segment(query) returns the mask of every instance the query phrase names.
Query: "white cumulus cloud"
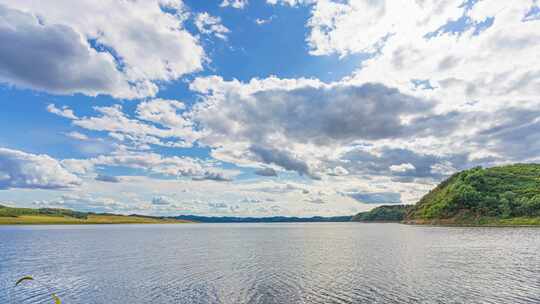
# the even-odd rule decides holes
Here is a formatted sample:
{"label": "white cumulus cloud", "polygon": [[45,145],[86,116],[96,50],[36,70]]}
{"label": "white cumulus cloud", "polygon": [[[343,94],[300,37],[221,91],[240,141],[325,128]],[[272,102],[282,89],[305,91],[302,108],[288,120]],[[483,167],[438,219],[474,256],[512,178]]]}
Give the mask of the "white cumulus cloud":
{"label": "white cumulus cloud", "polygon": [[175,80],[186,74],[201,70],[205,54],[197,39],[186,30],[183,24],[186,17],[186,9],[180,0],[119,1],[109,0],[97,2],[91,0],[69,1],[65,0],[43,1],[19,0],[0,0],[0,38],[3,42],[0,48],[0,81],[27,88],[58,94],[68,94],[81,93],[92,96],[106,94],[121,98],[136,98],[156,95],[158,88],[157,82],[170,81]]}
{"label": "white cumulus cloud", "polygon": [[32,154],[10,149],[0,148],[0,189],[18,188],[41,189],[55,189],[73,187],[81,184],[81,180],[75,175],[70,172],[57,160],[47,155],[42,155]]}
{"label": "white cumulus cloud", "polygon": [[227,34],[231,31],[223,25],[220,17],[212,16],[206,12],[197,14],[195,20],[195,24],[198,30],[203,34],[210,35],[214,35],[214,36],[223,40],[227,40]]}
{"label": "white cumulus cloud", "polygon": [[220,7],[232,7],[238,9],[242,9],[248,5],[249,1],[247,0],[223,0],[220,5]]}
{"label": "white cumulus cloud", "polygon": [[404,163],[397,165],[393,165],[388,168],[393,172],[399,172],[401,173],[416,169],[415,168],[414,165],[413,165],[409,163]]}

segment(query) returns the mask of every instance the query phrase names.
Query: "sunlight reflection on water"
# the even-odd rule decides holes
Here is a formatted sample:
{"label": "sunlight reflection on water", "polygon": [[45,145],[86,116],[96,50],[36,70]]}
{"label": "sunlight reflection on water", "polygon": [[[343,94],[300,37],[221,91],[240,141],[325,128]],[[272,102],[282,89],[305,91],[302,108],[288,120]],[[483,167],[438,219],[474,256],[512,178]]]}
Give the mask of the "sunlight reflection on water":
{"label": "sunlight reflection on water", "polygon": [[29,274],[51,286],[66,303],[281,303],[540,303],[540,228],[454,228],[411,226],[391,224],[327,223],[287,224],[209,224],[173,225],[70,226],[0,227],[0,303],[50,303],[50,298],[41,287],[30,284],[14,289],[13,284],[21,276]]}

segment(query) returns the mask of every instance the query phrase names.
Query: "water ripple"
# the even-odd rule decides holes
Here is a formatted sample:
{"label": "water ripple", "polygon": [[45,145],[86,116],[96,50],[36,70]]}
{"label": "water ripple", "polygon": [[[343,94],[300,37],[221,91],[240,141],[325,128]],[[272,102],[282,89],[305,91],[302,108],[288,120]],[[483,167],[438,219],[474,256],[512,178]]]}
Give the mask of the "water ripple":
{"label": "water ripple", "polygon": [[[424,227],[384,224],[327,223],[323,224],[240,224],[137,226],[0,227],[0,303],[34,304],[51,303],[50,290],[56,293],[67,303],[79,304],[168,303],[251,303],[255,304],[320,303],[330,304],[375,303],[409,303],[444,304],[482,303],[503,304],[540,303],[540,230],[530,228],[458,228]],[[12,283],[25,274],[30,274],[51,289],[33,282],[14,288]]]}

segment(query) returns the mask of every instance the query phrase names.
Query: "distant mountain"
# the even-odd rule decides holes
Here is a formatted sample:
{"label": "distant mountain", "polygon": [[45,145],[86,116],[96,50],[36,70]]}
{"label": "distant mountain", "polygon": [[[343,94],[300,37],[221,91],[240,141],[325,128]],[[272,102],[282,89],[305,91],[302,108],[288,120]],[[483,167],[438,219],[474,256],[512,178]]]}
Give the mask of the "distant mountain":
{"label": "distant mountain", "polygon": [[312,217],[308,218],[292,217],[280,217],[282,216],[269,217],[220,217],[188,215],[182,215],[174,217],[177,219],[204,223],[275,223],[298,222],[350,222],[352,217],[353,216],[322,217]]}
{"label": "distant mountain", "polygon": [[350,222],[353,216],[321,217],[312,217],[308,218],[292,217],[263,217],[259,218],[251,217],[213,217],[190,215],[182,215],[174,217],[160,217],[139,215],[133,214],[129,216],[103,213],[80,212],[67,209],[47,208],[34,209],[30,208],[16,208],[0,205],[0,224],[103,224],[126,223],[177,223],[188,222],[211,223],[274,223],[297,222]]}
{"label": "distant mountain", "polygon": [[352,221],[361,222],[400,222],[404,219],[408,209],[412,207],[411,205],[384,205],[375,208],[369,211],[365,212],[358,213],[357,215],[353,216]]}
{"label": "distant mountain", "polygon": [[441,183],[434,189],[424,196],[415,206],[408,210],[405,220],[407,223],[430,224],[488,225],[540,225],[540,164],[517,164],[484,169],[479,167],[457,173]]}

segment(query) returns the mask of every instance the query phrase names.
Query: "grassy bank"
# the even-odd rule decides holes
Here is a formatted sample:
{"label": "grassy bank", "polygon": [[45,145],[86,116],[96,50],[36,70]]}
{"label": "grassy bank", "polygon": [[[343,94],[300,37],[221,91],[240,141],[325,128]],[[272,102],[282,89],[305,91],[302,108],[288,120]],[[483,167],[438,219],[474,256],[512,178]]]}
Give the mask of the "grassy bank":
{"label": "grassy bank", "polygon": [[458,219],[454,218],[450,219],[415,219],[407,220],[403,222],[404,224],[419,225],[427,225],[450,226],[475,227],[479,226],[494,227],[534,227],[532,226],[540,227],[540,217],[519,217],[504,219],[497,218],[491,217],[479,217],[481,218],[470,219]]}
{"label": "grassy bank", "polygon": [[65,224],[164,224],[187,223],[191,223],[187,221],[144,217],[134,216],[106,215],[90,215],[85,219],[76,218],[65,216],[32,215],[22,215],[24,216],[10,217],[0,217],[0,225],[43,225],[52,224],[56,225]]}
{"label": "grassy bank", "polygon": [[65,209],[56,209],[46,208],[42,209],[20,208],[13,208],[4,206],[0,206],[0,225],[40,225],[81,224],[163,224],[190,223],[190,221],[180,220],[168,218],[153,217],[134,215],[124,216],[126,215],[104,214],[99,214],[79,212]]}

